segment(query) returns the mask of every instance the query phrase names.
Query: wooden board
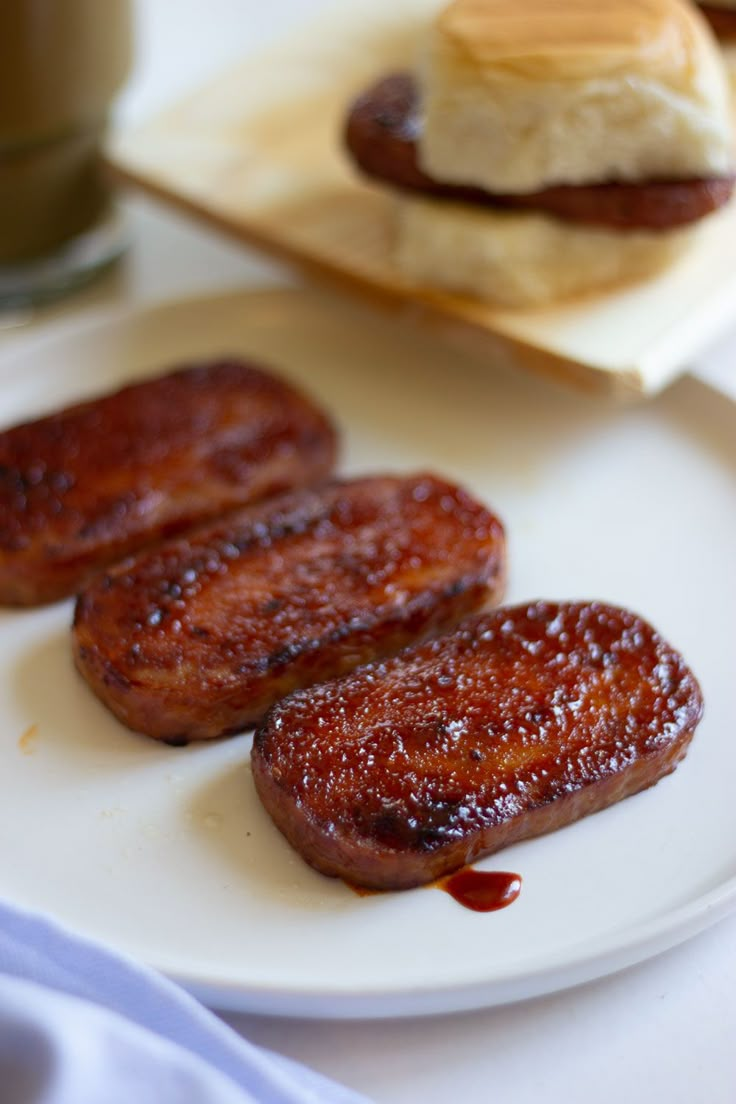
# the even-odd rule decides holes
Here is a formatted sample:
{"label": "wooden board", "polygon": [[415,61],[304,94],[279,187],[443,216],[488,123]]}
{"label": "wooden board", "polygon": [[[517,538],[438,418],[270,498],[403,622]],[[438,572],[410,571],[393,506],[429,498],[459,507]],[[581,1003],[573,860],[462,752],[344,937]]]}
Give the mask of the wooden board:
{"label": "wooden board", "polygon": [[522,365],[592,387],[632,395],[656,392],[684,371],[698,352],[736,320],[736,203],[707,221],[690,252],[665,274],[635,287],[545,309],[502,311],[472,300],[415,288],[402,279],[392,262],[393,197],[357,178],[341,150],[340,137],[345,108],[356,93],[380,73],[414,64],[423,28],[439,0],[354,0],[264,55],[247,60],[150,122],[118,136],[111,146],[110,161],[119,176],[213,223],[239,239],[302,265],[309,273],[361,294],[480,348],[489,360],[511,353]]}

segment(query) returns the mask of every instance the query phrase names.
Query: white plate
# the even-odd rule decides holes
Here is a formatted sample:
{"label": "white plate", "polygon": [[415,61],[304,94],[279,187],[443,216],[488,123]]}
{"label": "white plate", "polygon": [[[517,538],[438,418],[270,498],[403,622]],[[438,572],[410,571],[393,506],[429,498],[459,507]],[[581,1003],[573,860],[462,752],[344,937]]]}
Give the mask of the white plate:
{"label": "white plate", "polygon": [[68,636],[71,602],[38,611],[0,613],[0,793],[5,829],[0,835],[0,893],[15,902],[41,909],[158,967],[221,1007],[299,1015],[400,1015],[476,1007],[537,994],[601,975],[672,945],[723,915],[736,901],[736,743],[733,739],[733,628],[736,623],[736,523],[734,410],[701,384],[684,380],[654,402],[634,409],[602,404],[500,368],[495,372],[383,318],[313,293],[284,291],[226,296],[99,316],[17,344],[0,358],[1,418],[5,424],[187,358],[224,352],[248,353],[282,367],[330,406],[345,433],[344,471],[432,468],[459,478],[497,509],[509,527],[512,601],[533,597],[598,597],[635,607],[682,650],[703,683],[707,713],[684,765],[654,789],[549,837],[513,847],[482,866],[519,871],[525,882],[518,902],[498,914],[469,913],[435,888],[363,897],[307,868],[274,829],[256,799],[248,769],[248,737],[180,750],[129,733],[107,714],[72,669]]}

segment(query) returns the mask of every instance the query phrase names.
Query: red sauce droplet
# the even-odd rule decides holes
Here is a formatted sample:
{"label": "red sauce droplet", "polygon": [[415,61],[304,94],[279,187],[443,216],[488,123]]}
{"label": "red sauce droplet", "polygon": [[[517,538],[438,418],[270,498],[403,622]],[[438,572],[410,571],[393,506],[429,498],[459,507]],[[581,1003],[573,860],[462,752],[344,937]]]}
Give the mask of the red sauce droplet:
{"label": "red sauce droplet", "polygon": [[439,886],[447,892],[459,903],[465,907],[475,911],[484,912],[499,910],[513,903],[520,894],[522,877],[515,873],[494,871],[489,872],[464,869],[438,882]]}

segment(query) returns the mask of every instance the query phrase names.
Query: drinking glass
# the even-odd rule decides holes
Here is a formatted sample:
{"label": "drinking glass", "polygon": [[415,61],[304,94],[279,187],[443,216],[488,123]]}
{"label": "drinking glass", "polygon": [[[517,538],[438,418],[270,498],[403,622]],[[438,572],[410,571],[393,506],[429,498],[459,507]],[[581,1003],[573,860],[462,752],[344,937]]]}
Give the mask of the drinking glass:
{"label": "drinking glass", "polygon": [[131,61],[132,18],[129,0],[0,0],[0,307],[15,307],[55,297],[85,282],[119,256],[124,246],[124,231],[101,165],[100,150],[113,100],[123,84]]}

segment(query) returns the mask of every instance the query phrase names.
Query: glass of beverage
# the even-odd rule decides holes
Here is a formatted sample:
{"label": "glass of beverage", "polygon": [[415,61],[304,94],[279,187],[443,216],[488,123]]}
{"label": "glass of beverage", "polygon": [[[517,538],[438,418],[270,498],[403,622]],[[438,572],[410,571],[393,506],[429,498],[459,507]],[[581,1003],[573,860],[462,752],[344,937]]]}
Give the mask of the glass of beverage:
{"label": "glass of beverage", "polygon": [[100,162],[100,149],[113,99],[123,84],[131,61],[132,16],[128,0],[0,0],[0,307],[15,307],[52,298],[85,282],[120,255],[125,237]]}

